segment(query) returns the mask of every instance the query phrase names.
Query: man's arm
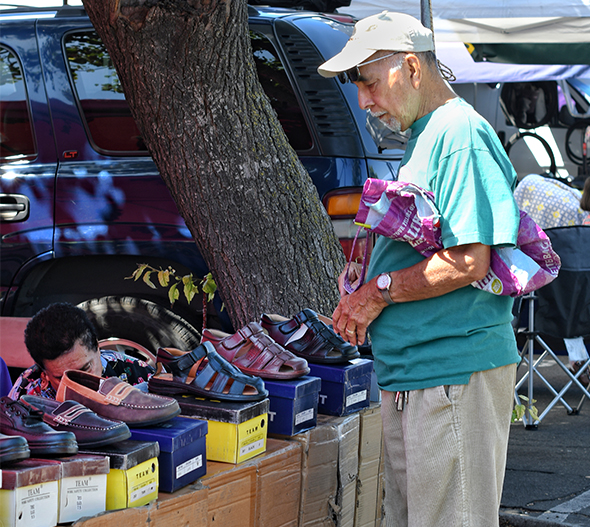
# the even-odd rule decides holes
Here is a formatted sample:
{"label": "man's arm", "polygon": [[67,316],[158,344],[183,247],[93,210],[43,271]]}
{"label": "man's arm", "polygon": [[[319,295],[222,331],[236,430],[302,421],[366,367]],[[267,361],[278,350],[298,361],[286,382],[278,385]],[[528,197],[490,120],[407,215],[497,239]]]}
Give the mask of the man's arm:
{"label": "man's arm", "polygon": [[[390,290],[390,296],[395,303],[414,301],[440,296],[470,284],[485,277],[490,267],[490,247],[482,244],[468,244],[440,250],[430,257],[410,267],[389,273],[392,279]],[[353,345],[364,343],[368,325],[376,318],[387,305],[376,285],[376,277],[362,286],[352,294],[343,296],[333,314],[333,329]]]}

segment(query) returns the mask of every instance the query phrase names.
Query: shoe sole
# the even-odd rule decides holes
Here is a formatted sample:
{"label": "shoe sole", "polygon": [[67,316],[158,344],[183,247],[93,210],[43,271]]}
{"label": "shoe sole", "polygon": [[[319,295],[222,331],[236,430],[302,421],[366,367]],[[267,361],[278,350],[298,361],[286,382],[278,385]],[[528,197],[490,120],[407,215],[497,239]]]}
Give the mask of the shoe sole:
{"label": "shoe sole", "polygon": [[51,444],[44,443],[42,439],[38,443],[28,440],[31,457],[40,456],[74,455],[78,453],[78,443],[74,441],[63,442]]}
{"label": "shoe sole", "polygon": [[31,453],[27,443],[21,446],[22,447],[8,449],[4,451],[0,451],[0,466],[11,462],[18,461],[29,458]]}

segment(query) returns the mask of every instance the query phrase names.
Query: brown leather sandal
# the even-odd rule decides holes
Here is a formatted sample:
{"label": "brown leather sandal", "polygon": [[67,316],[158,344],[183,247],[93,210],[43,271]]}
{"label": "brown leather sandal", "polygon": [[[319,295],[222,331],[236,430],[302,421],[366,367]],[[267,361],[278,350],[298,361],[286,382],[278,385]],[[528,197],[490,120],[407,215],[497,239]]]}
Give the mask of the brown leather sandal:
{"label": "brown leather sandal", "polygon": [[202,336],[202,341],[212,343],[219,354],[245,373],[267,379],[287,380],[307,375],[310,371],[306,360],[295,355],[278,344],[265,333],[261,325],[252,321],[233,335],[218,330],[210,329],[204,329]]}
{"label": "brown leather sandal", "polygon": [[[262,314],[261,325],[271,338],[290,351],[312,363],[336,364],[343,363],[360,356],[358,348],[346,342],[333,331],[332,327],[321,320],[317,313],[310,309],[305,309],[290,319],[279,315]],[[325,316],[322,320],[329,320]]]}

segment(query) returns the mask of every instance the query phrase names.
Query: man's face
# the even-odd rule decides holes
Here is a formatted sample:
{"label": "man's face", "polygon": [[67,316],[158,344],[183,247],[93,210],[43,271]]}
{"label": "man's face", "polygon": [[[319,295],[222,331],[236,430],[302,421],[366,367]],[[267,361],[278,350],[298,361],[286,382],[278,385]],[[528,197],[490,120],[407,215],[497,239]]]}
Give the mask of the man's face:
{"label": "man's face", "polygon": [[43,365],[45,370],[42,373],[56,391],[57,390],[62,377],[65,370],[70,369],[84,371],[95,375],[100,376],[102,372],[102,366],[100,358],[100,352],[97,350],[90,350],[86,347],[78,340],[72,348],[64,354],[57,358],[52,360],[45,360]]}
{"label": "man's face", "polygon": [[[386,127],[395,132],[406,130],[413,122],[409,115],[412,109],[409,103],[411,93],[408,78],[409,71],[405,62],[406,54],[400,54],[391,59],[386,59],[360,67],[361,78],[355,83],[358,89],[358,99],[360,108],[370,111],[374,117],[378,117]],[[376,58],[377,54],[368,60]]]}

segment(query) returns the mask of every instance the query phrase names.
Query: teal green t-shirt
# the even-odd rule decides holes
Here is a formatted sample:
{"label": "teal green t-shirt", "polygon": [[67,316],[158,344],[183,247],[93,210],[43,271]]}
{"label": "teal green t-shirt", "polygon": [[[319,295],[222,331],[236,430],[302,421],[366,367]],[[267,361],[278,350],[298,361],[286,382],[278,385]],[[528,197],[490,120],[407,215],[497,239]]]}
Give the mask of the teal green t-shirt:
{"label": "teal green t-shirt", "polygon": [[[410,182],[433,192],[441,217],[442,242],[445,248],[473,243],[499,247],[516,245],[520,214],[512,194],[517,177],[493,128],[463,100],[457,97],[414,123],[398,177],[400,181]],[[386,307],[369,328],[378,382],[382,389],[393,391],[415,390],[441,385],[469,383],[470,374],[518,362],[519,357],[511,324],[513,298],[494,295],[469,285],[439,297],[418,301],[401,303]],[[379,237],[373,250],[367,274],[367,281],[381,273],[409,267],[425,258],[407,243]]]}

